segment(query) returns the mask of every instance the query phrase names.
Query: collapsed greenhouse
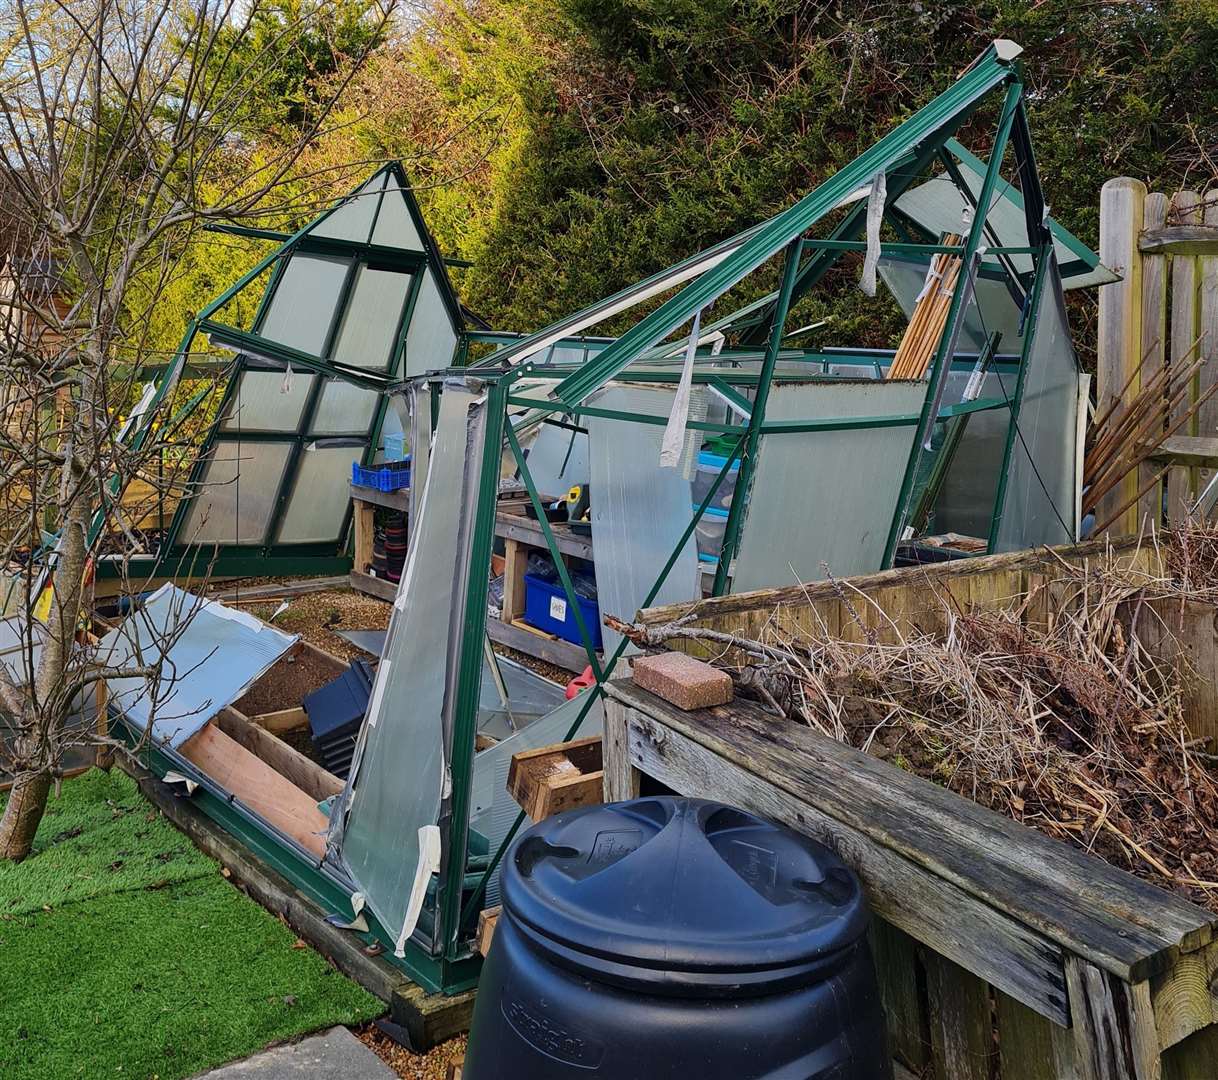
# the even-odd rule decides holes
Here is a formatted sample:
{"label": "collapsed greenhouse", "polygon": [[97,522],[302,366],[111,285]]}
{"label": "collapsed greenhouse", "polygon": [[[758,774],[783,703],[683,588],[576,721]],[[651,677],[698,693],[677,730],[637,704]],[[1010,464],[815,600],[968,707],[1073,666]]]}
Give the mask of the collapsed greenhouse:
{"label": "collapsed greenhouse", "polygon": [[[172,391],[195,333],[237,353],[218,420],[201,450],[186,493],[144,572],[172,577],[212,552],[216,574],[326,573],[349,567],[350,463],[374,464],[397,429],[411,453],[409,548],[348,779],[303,792],[300,811],[271,820],[255,809],[249,776],[208,772],[208,757],[189,753],[220,710],[294,644],[288,636],[235,619],[202,663],[245,663],[224,687],[180,688],[169,722],[133,687],[111,698],[113,717],[137,735],[150,723],[152,767],[189,783],[195,802],[328,911],[379,940],[423,987],[451,992],[474,984],[479,961],[471,946],[479,912],[496,899],[498,863],[524,818],[504,789],[512,754],[600,730],[601,690],[629,643],[585,618],[577,582],[557,546],[546,509],[573,486],[588,488],[600,612],[630,618],[638,608],[861,573],[942,554],[944,536],[974,539],[951,556],[1072,542],[1080,537],[1082,444],[1088,389],[1071,345],[1063,291],[1114,280],[1095,255],[1049,217],[1037,176],[1016,47],[998,41],[950,88],[782,214],[528,336],[471,330],[401,169],[391,166],[280,246],[194,321],[178,361],[149,401]],[[554,560],[554,598],[576,623],[594,685],[552,707],[538,677],[522,668],[508,679],[488,637],[488,592],[500,499],[507,493],[530,508]],[[864,290],[883,282],[910,322],[898,349],[798,348],[788,315],[848,251],[864,254]],[[147,624],[173,621],[172,592],[114,630],[107,647],[122,652]],[[985,101],[1001,103],[985,161],[956,139]],[[713,310],[738,284],[776,270],[778,289],[726,313]],[[271,276],[252,327],[226,323],[226,304]],[[651,309],[618,337],[593,337],[587,332],[639,305]],[[218,623],[186,627],[181,644]]]}

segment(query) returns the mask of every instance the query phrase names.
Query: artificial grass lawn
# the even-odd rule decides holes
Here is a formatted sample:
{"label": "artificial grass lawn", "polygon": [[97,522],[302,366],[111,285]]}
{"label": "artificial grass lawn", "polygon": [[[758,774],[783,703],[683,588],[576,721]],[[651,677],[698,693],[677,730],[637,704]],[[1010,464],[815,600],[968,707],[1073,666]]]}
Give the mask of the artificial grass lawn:
{"label": "artificial grass lawn", "polygon": [[39,830],[34,853],[22,864],[0,863],[0,1075],[7,1080],[56,1080],[61,1077],[102,1076],[181,1078],[318,1028],[364,1021],[383,1012],[383,1004],[333,969],[311,948],[294,948],[295,934],[225,881],[216,865],[159,815],[125,774],[94,771],[64,783],[62,797],[53,799]]}

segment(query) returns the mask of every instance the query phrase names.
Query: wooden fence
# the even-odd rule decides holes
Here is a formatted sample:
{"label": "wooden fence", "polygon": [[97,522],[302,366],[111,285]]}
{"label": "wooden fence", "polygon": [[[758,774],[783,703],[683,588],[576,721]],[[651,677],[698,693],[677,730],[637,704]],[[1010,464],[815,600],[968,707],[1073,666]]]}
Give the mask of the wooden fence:
{"label": "wooden fence", "polygon": [[[1186,189],[1170,195],[1149,191],[1140,180],[1123,177],[1109,180],[1102,188],[1100,203],[1100,259],[1124,280],[1099,289],[1097,412],[1101,415],[1125,386],[1127,401],[1165,365],[1182,364],[1199,338],[1196,354],[1214,361],[1203,366],[1186,398],[1192,403],[1218,379],[1218,187],[1204,194]],[[1218,398],[1215,394],[1178,435],[1162,443],[1156,456],[1105,498],[1096,517],[1101,521],[1134,496],[1167,464],[1167,493],[1156,483],[1109,529],[1113,535],[1132,535],[1147,521],[1161,523],[1165,495],[1168,518],[1178,518],[1199,493],[1218,465]],[[1145,356],[1140,375],[1130,379]]]}

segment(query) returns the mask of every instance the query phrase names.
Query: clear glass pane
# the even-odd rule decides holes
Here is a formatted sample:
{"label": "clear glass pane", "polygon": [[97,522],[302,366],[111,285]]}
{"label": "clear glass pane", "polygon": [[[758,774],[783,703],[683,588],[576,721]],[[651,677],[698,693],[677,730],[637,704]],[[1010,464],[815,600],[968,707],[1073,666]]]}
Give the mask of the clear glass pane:
{"label": "clear glass pane", "polygon": [[327,336],[347,272],[350,260],[302,254],[292,255],[279,281],[257,332],[262,337],[315,356],[322,356]]}
{"label": "clear glass pane", "polygon": [[384,175],[378,175],[369,181],[319,225],[310,230],[311,235],[367,243],[385,179]]}
{"label": "clear glass pane", "polygon": [[216,442],[204,471],[198,494],[187,512],[179,538],[179,543],[261,544],[271,518],[283,473],[292,447],[290,443],[225,440]]}
{"label": "clear glass pane", "polygon": [[457,338],[445,304],[432,272],[429,268],[424,273],[419,295],[413,310],[407,334],[405,365],[406,377],[449,366],[452,360]]}
{"label": "clear glass pane", "polygon": [[398,188],[396,180],[391,176],[387,190],[383,198],[373,234],[373,243],[380,245],[421,252],[424,250],[424,246],[403,195]]}
{"label": "clear glass pane", "polygon": [[246,370],[242,371],[220,428],[225,431],[272,432],[276,431],[293,432],[297,429],[315,378],[310,374],[298,372]]}
{"label": "clear glass pane", "polygon": [[334,360],[360,368],[382,370],[388,366],[394,347],[411,278],[409,274],[369,268],[361,265],[340,329],[333,355]]}
{"label": "clear glass pane", "polygon": [[363,389],[340,379],[334,379],[324,384],[311,429],[315,435],[362,435],[368,433],[379,397],[375,391]]}
{"label": "clear glass pane", "polygon": [[275,538],[277,543],[291,543],[337,541],[350,499],[351,463],[362,458],[362,446],[314,447],[306,446],[300,457],[296,476],[285,514]]}

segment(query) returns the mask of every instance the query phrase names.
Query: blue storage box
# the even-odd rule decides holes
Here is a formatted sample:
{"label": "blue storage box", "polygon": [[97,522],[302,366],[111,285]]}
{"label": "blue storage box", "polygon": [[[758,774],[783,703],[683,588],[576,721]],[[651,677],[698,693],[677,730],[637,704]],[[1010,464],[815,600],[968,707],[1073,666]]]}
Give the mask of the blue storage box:
{"label": "blue storage box", "polygon": [[409,458],[405,451],[405,437],[402,432],[385,434],[383,439],[384,449],[384,458],[386,463],[392,463],[401,462]]}
{"label": "blue storage box", "polygon": [[[563,639],[578,645],[583,644],[575,614],[560,583],[550,583],[527,573],[524,577],[525,587],[525,620],[533,627],[554,634]],[[596,649],[602,648],[602,637],[598,603],[579,596],[578,600],[584,622]]]}
{"label": "blue storage box", "polygon": [[395,491],[410,486],[410,464],[408,460],[396,465],[385,465],[374,467],[365,467],[356,462],[352,463],[352,483],[358,486],[362,486],[385,492]]}
{"label": "blue storage box", "polygon": [[[727,458],[707,451],[699,452],[697,467],[692,482],[692,501],[695,508],[700,505],[726,463]],[[741,462],[737,459],[725,477],[708,510],[724,510],[731,506]]]}

